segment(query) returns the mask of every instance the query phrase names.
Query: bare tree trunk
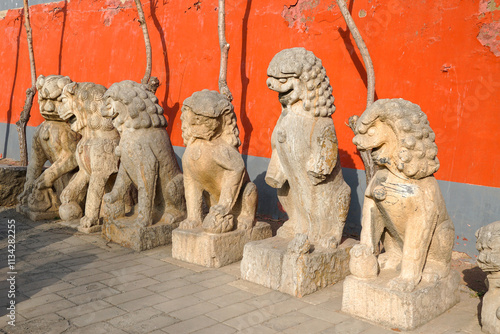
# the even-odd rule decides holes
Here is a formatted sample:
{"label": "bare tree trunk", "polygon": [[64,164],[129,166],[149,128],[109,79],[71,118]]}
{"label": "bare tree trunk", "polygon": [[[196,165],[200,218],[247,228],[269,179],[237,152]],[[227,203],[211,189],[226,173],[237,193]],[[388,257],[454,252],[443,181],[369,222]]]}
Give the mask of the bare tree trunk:
{"label": "bare tree trunk", "polygon": [[16,123],[18,134],[20,149],[20,160],[22,166],[27,166],[28,162],[28,157],[26,137],[26,125],[30,117],[30,113],[34,97],[36,93],[36,72],[34,55],[33,51],[32,32],[30,24],[28,0],[24,0],[24,10],[25,28],[26,28],[29,53],[32,86],[26,90],[26,98],[24,107],[20,115],[20,119]]}
{"label": "bare tree trunk", "polygon": [[152,53],[150,40],[146,22],[141,2],[140,0],[134,0],[137,8],[139,18],[139,22],[142,29],[145,43],[147,62],[146,70],[143,78],[140,83],[147,85],[149,82],[151,76],[152,66]]}
{"label": "bare tree trunk", "polygon": [[219,0],[218,25],[218,33],[221,56],[220,61],[220,66],[219,79],[218,84],[220,93],[226,97],[229,101],[233,101],[233,97],[231,93],[227,84],[227,71],[228,57],[228,53],[230,46],[227,42],[225,36],[225,0]]}
{"label": "bare tree trunk", "polygon": [[[351,16],[344,0],[336,0],[340,10],[361,54],[366,68],[367,76],[367,97],[366,110],[374,102],[375,84],[375,78],[373,64],[367,48]],[[368,184],[375,172],[375,166],[370,154],[370,150],[361,152],[361,157],[365,166],[366,182]],[[358,116],[354,115],[349,118],[349,126],[356,135],[357,133],[355,126]]]}

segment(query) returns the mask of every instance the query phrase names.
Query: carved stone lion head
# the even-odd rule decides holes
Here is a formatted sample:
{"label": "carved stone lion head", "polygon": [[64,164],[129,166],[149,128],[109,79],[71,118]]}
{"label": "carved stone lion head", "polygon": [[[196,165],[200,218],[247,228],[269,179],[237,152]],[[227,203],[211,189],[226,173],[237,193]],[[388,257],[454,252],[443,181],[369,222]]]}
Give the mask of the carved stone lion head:
{"label": "carved stone lion head", "polygon": [[435,135],[429,124],[427,117],[418,105],[402,99],[383,99],[375,102],[357,120],[353,142],[360,150],[370,150],[374,162],[379,165],[384,166],[396,174],[402,173],[406,178],[420,179],[432,175],[438,170],[440,165],[437,156],[437,147],[435,143]]}
{"label": "carved stone lion head", "polygon": [[334,99],[328,77],[320,59],[315,56],[312,52],[302,48],[292,48],[283,50],[276,54],[270,62],[267,72],[268,77],[267,84],[270,89],[278,92],[280,102],[284,107],[292,105],[300,101],[304,102],[302,107],[316,117],[329,117],[335,112]]}
{"label": "carved stone lion head", "polygon": [[158,100],[154,94],[148,90],[146,86],[130,80],[126,80],[112,85],[106,92],[103,97],[105,102],[101,110],[103,116],[113,119],[113,125],[121,132],[123,127],[135,129],[148,128],[158,128],[167,126],[167,122],[163,114],[163,108],[158,104]]}
{"label": "carved stone lion head", "polygon": [[194,93],[191,97],[184,100],[181,118],[184,143],[187,146],[197,139],[200,139],[209,141],[220,137],[233,147],[239,147],[241,143],[233,106],[229,100],[216,91],[205,90]]}
{"label": "carved stone lion head", "polygon": [[101,114],[100,110],[103,104],[103,96],[106,91],[104,86],[92,83],[79,83],[73,82],[65,86],[61,95],[61,104],[58,111],[60,117],[64,120],[69,122],[72,130],[76,132],[81,132],[81,130],[87,126],[92,130],[102,129],[107,130],[114,129],[110,119],[104,119]]}
{"label": "carved stone lion head", "polygon": [[36,88],[38,91],[38,101],[41,115],[47,120],[58,121],[62,121],[58,114],[58,108],[61,103],[61,95],[64,87],[73,81],[67,76],[57,75],[52,75],[46,76],[40,75],[36,82]]}
{"label": "carved stone lion head", "polygon": [[476,244],[476,248],[480,253],[477,259],[478,264],[481,269],[486,272],[500,272],[500,221],[497,221],[481,228],[476,232],[477,241]]}

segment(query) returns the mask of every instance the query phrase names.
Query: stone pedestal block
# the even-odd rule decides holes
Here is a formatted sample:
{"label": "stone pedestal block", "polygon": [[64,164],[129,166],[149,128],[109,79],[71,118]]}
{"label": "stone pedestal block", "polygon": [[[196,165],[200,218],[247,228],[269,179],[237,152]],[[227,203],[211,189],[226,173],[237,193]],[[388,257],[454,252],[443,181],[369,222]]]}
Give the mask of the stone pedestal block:
{"label": "stone pedestal block", "polygon": [[245,244],[251,241],[266,239],[272,237],[272,231],[270,225],[264,222],[257,222],[253,228],[248,230],[236,230],[224,233],[208,233],[203,231],[202,228],[188,229],[176,229],[172,235],[172,257],[186,262],[193,263],[207,267],[213,267],[218,268],[241,260]]}
{"label": "stone pedestal block", "polygon": [[59,217],[59,213],[57,207],[55,209],[42,212],[33,211],[29,209],[30,208],[26,205],[17,205],[16,207],[16,211],[24,215],[33,221],[50,220],[58,219]]}
{"label": "stone pedestal block", "polygon": [[270,239],[248,243],[245,247],[241,267],[241,275],[243,279],[298,297],[312,293],[319,289],[335,283],[343,279],[349,274],[349,251],[356,242],[352,239],[348,239],[335,249],[328,249],[317,247],[304,255],[289,251],[288,246],[292,239],[275,237]]}
{"label": "stone pedestal block", "polygon": [[115,220],[106,218],[102,227],[102,234],[105,239],[121,245],[121,246],[133,249],[136,251],[141,251],[172,243],[172,231],[178,227],[178,223],[170,224],[158,223],[154,225],[145,227],[139,226],[135,223],[136,217],[123,217]]}
{"label": "stone pedestal block", "polygon": [[397,328],[401,330],[412,330],[430,321],[458,303],[460,299],[458,289],[460,278],[459,274],[452,270],[448,276],[433,283],[422,282],[411,292],[404,292],[388,289],[388,282],[398,274],[394,271],[384,271],[375,279],[367,280],[359,279],[351,275],[344,280],[343,291],[342,311],[357,317],[375,322],[390,328]]}

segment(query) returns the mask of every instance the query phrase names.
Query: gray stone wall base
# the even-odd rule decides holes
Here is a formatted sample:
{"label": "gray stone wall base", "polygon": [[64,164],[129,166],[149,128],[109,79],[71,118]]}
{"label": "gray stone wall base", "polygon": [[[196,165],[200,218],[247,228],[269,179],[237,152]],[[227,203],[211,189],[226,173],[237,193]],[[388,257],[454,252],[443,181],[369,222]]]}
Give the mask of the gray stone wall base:
{"label": "gray stone wall base", "polygon": [[249,230],[237,230],[219,234],[207,233],[200,228],[187,230],[188,229],[176,229],[172,235],[172,257],[179,260],[207,267],[218,268],[242,260],[244,245],[251,241],[266,239],[272,237],[272,231],[270,225],[264,222],[257,222],[255,226]]}
{"label": "gray stone wall base", "polygon": [[241,275],[243,279],[298,297],[313,293],[319,289],[338,282],[350,274],[349,269],[349,251],[356,242],[352,239],[347,239],[336,249],[315,248],[312,252],[304,254],[291,253],[287,248],[291,240],[277,237],[266,240],[248,243],[245,247],[241,267]]}
{"label": "gray stone wall base", "polygon": [[389,281],[398,274],[394,271],[382,271],[378,278],[370,280],[362,280],[351,275],[346,278],[343,285],[342,311],[358,318],[369,320],[389,328],[396,328],[402,330],[412,330],[432,320],[458,303],[460,299],[458,289],[460,278],[458,272],[452,270],[447,277],[434,283],[421,282],[413,292],[405,292],[390,290],[387,286]]}
{"label": "gray stone wall base", "polygon": [[124,217],[116,219],[105,219],[102,228],[102,235],[107,240],[118,244],[124,247],[130,248],[136,251],[141,251],[150,249],[165,245],[170,244],[172,240],[172,231],[179,226],[176,224],[166,224],[158,223],[151,226],[142,227],[135,224],[136,216],[132,217]]}

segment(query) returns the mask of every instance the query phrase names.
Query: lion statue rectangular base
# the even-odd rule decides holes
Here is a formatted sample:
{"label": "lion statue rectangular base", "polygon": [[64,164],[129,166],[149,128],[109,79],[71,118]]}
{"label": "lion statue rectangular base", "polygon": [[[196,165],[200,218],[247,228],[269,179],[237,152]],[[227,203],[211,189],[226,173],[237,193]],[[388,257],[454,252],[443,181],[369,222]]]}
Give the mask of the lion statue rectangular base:
{"label": "lion statue rectangular base", "polygon": [[241,260],[243,255],[243,250],[246,244],[252,241],[266,239],[272,237],[272,230],[268,223],[257,221],[255,225],[250,229],[239,229],[224,233],[207,233],[200,228],[190,229],[177,229],[173,231],[172,238],[172,257],[179,260],[200,265],[205,267],[218,268]]}
{"label": "lion statue rectangular base", "polygon": [[294,239],[277,237],[248,243],[244,249],[241,265],[241,278],[299,298],[325,287],[343,280],[349,273],[349,251],[357,241],[350,239],[346,239],[336,248],[315,247],[313,252],[309,251],[311,246],[306,236],[300,234]]}
{"label": "lion statue rectangular base", "polygon": [[397,276],[397,271],[383,270],[376,279],[372,280],[361,279],[351,275],[344,280],[343,289],[342,311],[352,316],[374,322],[386,327],[407,331],[412,330],[432,320],[457,304],[460,300],[458,288],[460,277],[457,271],[453,271],[445,278],[433,283],[422,282],[416,289],[410,292],[398,291],[388,287],[389,282]]}

